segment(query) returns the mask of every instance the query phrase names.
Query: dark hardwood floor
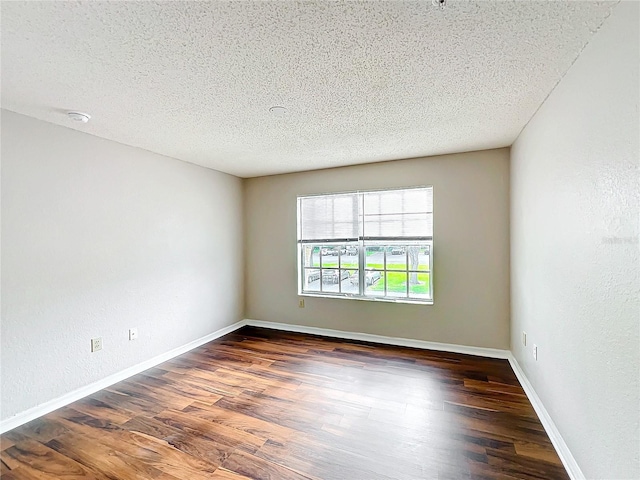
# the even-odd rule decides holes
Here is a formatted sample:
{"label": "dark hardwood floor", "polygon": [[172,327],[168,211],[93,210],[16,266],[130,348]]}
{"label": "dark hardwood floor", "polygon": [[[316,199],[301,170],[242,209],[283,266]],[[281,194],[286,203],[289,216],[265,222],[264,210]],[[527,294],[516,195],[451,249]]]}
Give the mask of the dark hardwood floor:
{"label": "dark hardwood floor", "polygon": [[373,480],[402,479],[565,479],[569,478],[507,361],[464,355],[360,343],[247,327],[0,436],[1,479],[156,479],[160,480],[310,479]]}

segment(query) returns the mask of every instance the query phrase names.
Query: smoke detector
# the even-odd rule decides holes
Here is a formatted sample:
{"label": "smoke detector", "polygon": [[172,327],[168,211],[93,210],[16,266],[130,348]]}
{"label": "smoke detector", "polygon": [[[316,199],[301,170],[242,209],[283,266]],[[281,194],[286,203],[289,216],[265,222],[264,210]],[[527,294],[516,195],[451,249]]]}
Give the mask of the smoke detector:
{"label": "smoke detector", "polygon": [[75,111],[71,111],[67,113],[67,114],[70,119],[77,122],[87,123],[91,117],[90,115],[85,113]]}

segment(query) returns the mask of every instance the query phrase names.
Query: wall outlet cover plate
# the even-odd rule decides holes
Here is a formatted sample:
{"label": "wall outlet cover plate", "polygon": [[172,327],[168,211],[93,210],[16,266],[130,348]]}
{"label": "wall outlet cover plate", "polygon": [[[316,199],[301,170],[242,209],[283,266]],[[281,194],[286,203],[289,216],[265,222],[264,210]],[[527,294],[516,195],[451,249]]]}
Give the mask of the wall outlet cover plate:
{"label": "wall outlet cover plate", "polygon": [[102,340],[101,336],[96,338],[92,338],[91,341],[91,352],[94,352],[98,351],[102,349]]}

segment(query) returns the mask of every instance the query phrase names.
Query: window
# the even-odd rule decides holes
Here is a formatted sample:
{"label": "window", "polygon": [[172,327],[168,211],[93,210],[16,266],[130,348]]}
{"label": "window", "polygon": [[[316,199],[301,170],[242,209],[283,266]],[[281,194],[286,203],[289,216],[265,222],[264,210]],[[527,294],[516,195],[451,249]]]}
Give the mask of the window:
{"label": "window", "polygon": [[331,194],[298,197],[298,250],[299,294],[344,297],[377,300],[432,303],[433,297],[432,265],[433,243],[433,187],[416,188]]}

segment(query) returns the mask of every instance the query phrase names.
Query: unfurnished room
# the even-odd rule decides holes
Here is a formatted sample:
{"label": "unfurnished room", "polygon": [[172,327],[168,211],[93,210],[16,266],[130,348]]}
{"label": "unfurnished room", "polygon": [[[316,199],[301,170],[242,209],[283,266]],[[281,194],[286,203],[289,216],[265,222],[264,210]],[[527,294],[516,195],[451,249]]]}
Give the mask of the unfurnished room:
{"label": "unfurnished room", "polygon": [[0,478],[8,480],[108,479],[115,480],[640,480],[640,1],[455,0],[0,1],[0,5],[1,179]]}

